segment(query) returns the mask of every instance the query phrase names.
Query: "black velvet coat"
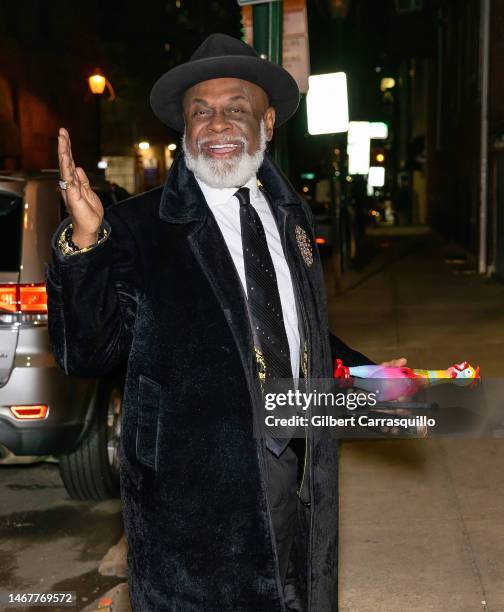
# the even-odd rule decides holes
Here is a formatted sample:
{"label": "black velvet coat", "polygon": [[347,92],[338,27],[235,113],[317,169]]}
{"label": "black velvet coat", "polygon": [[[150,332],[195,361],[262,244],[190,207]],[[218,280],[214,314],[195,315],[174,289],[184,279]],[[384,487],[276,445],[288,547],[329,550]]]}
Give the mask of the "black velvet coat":
{"label": "black velvet coat", "polygon": [[[127,359],[121,450],[121,490],[128,548],[129,590],[135,612],[279,612],[284,610],[268,499],[265,493],[264,443],[254,437],[255,402],[259,401],[250,327],[241,283],[217,224],[194,177],[180,155],[172,167],[165,185],[107,208],[104,221],[111,235],[91,251],[64,258],[56,248],[56,238],[68,220],[62,222],[53,237],[53,263],[46,268],[51,346],[59,365],[69,374],[98,378]],[[330,377],[335,353],[349,365],[367,361],[328,333],[322,266],[315,248],[309,210],[267,155],[258,176],[268,192],[294,282],[303,303],[308,332],[310,377]],[[306,550],[302,560],[303,608],[312,612],[337,611],[338,456],[336,443],[321,430],[311,435],[311,506],[306,531]],[[314,250],[314,263],[309,267],[302,258],[295,237],[296,224],[306,230]]]}

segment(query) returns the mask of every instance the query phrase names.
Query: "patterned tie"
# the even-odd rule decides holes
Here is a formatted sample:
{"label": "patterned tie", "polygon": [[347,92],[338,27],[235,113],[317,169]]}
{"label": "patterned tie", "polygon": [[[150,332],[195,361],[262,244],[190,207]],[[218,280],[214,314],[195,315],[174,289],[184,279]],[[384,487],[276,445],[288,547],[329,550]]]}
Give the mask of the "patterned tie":
{"label": "patterned tie", "polygon": [[276,276],[263,225],[258,214],[250,202],[249,188],[242,187],[235,194],[240,204],[240,219],[248,302],[258,364],[264,378],[292,378],[292,373],[289,346],[283,318],[281,303]]}

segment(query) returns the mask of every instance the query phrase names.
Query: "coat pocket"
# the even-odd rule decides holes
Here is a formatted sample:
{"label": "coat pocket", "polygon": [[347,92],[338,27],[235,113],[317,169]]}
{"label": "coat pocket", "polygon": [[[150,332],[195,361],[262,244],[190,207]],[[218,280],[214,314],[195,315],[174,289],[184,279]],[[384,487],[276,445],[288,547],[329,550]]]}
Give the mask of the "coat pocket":
{"label": "coat pocket", "polygon": [[142,374],[139,375],[138,399],[138,422],[136,438],[136,453],[138,460],[146,465],[155,469],[157,468],[158,426],[158,422],[160,409],[161,391],[161,385]]}

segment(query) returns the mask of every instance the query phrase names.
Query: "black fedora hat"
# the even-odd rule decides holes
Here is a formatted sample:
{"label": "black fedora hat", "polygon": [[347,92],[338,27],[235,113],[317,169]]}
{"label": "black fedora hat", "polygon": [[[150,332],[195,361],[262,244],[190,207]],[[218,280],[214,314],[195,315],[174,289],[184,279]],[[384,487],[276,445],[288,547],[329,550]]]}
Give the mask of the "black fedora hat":
{"label": "black fedora hat", "polygon": [[212,79],[230,77],[249,81],[259,86],[267,93],[270,105],[274,107],[276,112],[275,126],[280,125],[289,119],[295,112],[299,103],[299,90],[295,80],[283,67],[260,57],[255,50],[244,42],[224,34],[211,34],[195,51],[188,62],[178,65],[161,76],[153,86],[150,96],[150,104],[157,117],[168,126],[180,132],[184,131],[184,122],[182,108],[182,100],[184,92],[197,83]]}

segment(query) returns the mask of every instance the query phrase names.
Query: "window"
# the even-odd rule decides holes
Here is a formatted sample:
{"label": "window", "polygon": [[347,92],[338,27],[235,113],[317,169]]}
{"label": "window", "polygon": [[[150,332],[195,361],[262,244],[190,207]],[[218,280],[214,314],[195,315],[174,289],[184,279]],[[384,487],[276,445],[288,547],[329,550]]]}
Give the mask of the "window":
{"label": "window", "polygon": [[15,272],[19,271],[21,255],[22,239],[22,216],[23,210],[22,203],[22,199],[19,195],[0,190],[0,234],[2,238],[0,241],[0,270],[3,271]]}

